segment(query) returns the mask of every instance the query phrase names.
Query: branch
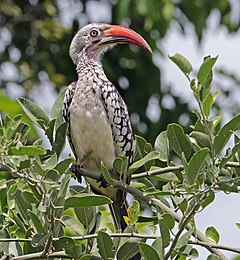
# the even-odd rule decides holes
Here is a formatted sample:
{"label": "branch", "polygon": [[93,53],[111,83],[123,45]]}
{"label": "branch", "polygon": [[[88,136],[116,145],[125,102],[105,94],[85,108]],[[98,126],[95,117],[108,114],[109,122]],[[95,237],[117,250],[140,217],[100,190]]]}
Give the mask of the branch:
{"label": "branch", "polygon": [[228,251],[240,254],[240,248],[236,248],[228,246],[213,244],[211,242],[211,244],[199,241],[189,241],[188,244],[191,244],[204,247],[209,250],[209,248],[214,248]]}
{"label": "branch", "polygon": [[43,256],[43,252],[44,254],[43,250],[42,252],[34,253],[20,256],[16,256],[11,258],[13,260],[25,260],[42,259],[47,259],[51,258],[58,259],[64,258],[71,259],[73,258],[69,256],[63,251],[56,252],[46,255],[47,256]]}
{"label": "branch", "polygon": [[[182,217],[173,210],[167,206],[159,200],[152,196],[146,196],[140,191],[122,182],[123,181],[114,180],[115,184],[113,186],[119,189],[123,190],[131,194],[132,195],[136,198],[150,206],[160,207],[161,208],[166,212],[173,216],[175,220],[179,223],[181,221]],[[198,240],[205,243],[212,244],[211,240],[210,240],[203,235],[199,230],[195,230],[197,231],[192,235]],[[224,260],[228,259],[218,250],[212,247],[207,248],[211,253],[215,254],[220,257],[220,259]],[[82,175],[93,179],[97,179],[97,175],[96,173],[84,170],[84,172],[82,172]],[[188,224],[185,226],[186,230],[192,230],[192,225]]]}
{"label": "branch", "polygon": [[178,165],[180,166],[171,166],[159,169],[146,172],[139,173],[137,174],[133,174],[131,175],[131,179],[137,179],[146,177],[153,176],[166,173],[171,172],[181,171],[185,169],[184,168],[183,165]]}
{"label": "branch", "polygon": [[[131,175],[131,179],[137,179],[147,177],[154,176],[166,173],[171,172],[181,171],[184,170],[184,166],[183,165],[179,165],[177,166],[170,166],[159,169],[146,172],[145,172],[134,174]],[[236,168],[240,168],[240,163],[238,162],[229,162],[224,166],[229,167]],[[216,166],[220,165],[218,164],[220,163],[216,163]]]}
{"label": "branch", "polygon": [[[181,225],[173,240],[171,245],[167,253],[165,254],[164,259],[165,260],[167,260],[171,255],[171,254],[175,247],[177,243],[180,236],[185,228],[191,220],[194,215],[199,208],[200,207],[200,203],[199,202],[194,205],[194,206],[185,218],[181,224]],[[207,194],[207,190],[200,199],[199,201],[201,201],[205,199]]]}

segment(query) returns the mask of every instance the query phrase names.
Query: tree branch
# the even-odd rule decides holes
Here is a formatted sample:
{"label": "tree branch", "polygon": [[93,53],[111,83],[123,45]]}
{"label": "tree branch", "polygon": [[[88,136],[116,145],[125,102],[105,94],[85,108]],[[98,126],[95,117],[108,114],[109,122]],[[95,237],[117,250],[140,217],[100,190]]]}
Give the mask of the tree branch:
{"label": "tree branch", "polygon": [[209,248],[214,248],[223,250],[232,252],[240,254],[240,248],[236,248],[228,246],[213,244],[211,242],[211,244],[199,241],[189,241],[188,244],[190,244],[204,247],[208,249],[209,251]]}
{"label": "tree branch", "polygon": [[25,260],[42,259],[47,259],[52,258],[59,259],[64,258],[71,259],[73,258],[69,256],[63,251],[56,252],[49,254],[48,254],[45,256],[43,256],[43,252],[44,254],[43,250],[42,252],[34,253],[20,256],[16,256],[11,258],[13,260]]}
{"label": "tree branch", "polygon": [[[181,221],[182,217],[173,210],[167,206],[159,200],[152,196],[146,196],[140,191],[126,184],[121,181],[115,180],[115,182],[114,187],[118,188],[127,192],[134,196],[136,198],[150,206],[160,207],[161,208],[166,212],[173,216],[176,221],[179,222]],[[205,243],[212,244],[211,240],[210,240],[203,235],[199,230],[195,230],[197,231],[192,235],[198,240]],[[215,254],[221,258],[219,259],[226,260],[227,260],[227,257],[223,255],[220,251],[215,248],[211,247],[207,248],[211,253]],[[81,174],[84,176],[94,179],[96,179],[97,174],[89,171],[83,170],[85,171]],[[191,230],[192,226],[189,224],[185,225],[186,230]]]}
{"label": "tree branch", "polygon": [[146,172],[139,173],[137,174],[133,174],[131,175],[131,179],[137,179],[146,177],[153,176],[165,173],[171,172],[182,171],[184,169],[183,165],[178,165],[180,166],[171,166],[159,169]]}
{"label": "tree branch", "polygon": [[[185,169],[184,168],[183,165],[180,165],[176,166],[170,166],[151,171],[145,172],[134,174],[131,175],[131,179],[137,179],[147,177],[154,176],[166,173],[171,172],[181,171]],[[238,162],[229,162],[224,166],[229,167],[236,168],[240,168],[240,163]],[[219,163],[215,164],[218,165]]]}

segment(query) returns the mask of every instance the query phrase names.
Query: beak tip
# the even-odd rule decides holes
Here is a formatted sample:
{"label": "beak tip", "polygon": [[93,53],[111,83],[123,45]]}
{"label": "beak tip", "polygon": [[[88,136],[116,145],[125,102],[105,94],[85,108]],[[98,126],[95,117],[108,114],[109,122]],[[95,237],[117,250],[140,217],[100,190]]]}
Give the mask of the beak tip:
{"label": "beak tip", "polygon": [[153,52],[151,48],[141,35],[140,35],[133,30],[132,29],[116,25],[111,25],[109,29],[111,37],[112,36],[119,36],[129,40],[123,43],[128,43],[140,46],[148,51],[152,54],[153,54]]}

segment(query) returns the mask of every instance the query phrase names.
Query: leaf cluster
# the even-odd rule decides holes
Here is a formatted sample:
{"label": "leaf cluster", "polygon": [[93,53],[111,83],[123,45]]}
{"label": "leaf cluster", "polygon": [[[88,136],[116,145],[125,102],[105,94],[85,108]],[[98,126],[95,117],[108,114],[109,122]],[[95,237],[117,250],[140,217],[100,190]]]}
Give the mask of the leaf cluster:
{"label": "leaf cluster", "polygon": [[[128,259],[139,253],[146,259],[192,259],[198,257],[198,252],[194,245],[205,246],[210,252],[209,259],[227,259],[216,248],[224,248],[219,245],[220,235],[214,227],[207,227],[205,235],[198,231],[194,220],[197,213],[205,208],[214,201],[216,192],[239,193],[240,173],[239,169],[240,139],[237,133],[240,127],[240,115],[238,114],[223,125],[222,121],[223,115],[212,115],[212,107],[219,92],[212,93],[213,68],[218,57],[206,57],[198,70],[196,78],[191,78],[192,66],[188,60],[179,54],[169,57],[175,63],[188,79],[190,88],[198,104],[198,108],[194,110],[197,119],[190,133],[186,134],[181,126],[175,123],[168,125],[165,131],[159,133],[153,145],[140,136],[135,137],[135,146],[134,163],[128,168],[127,158],[123,156],[116,158],[113,169],[120,174],[131,175],[133,181],[130,187],[112,178],[106,167],[102,163],[102,173],[109,184],[130,193],[137,198],[128,209],[128,215],[124,217],[128,227],[124,233],[117,233],[108,217],[105,206],[112,203],[109,198],[91,193],[87,187],[76,185],[69,181],[73,176],[69,170],[70,165],[75,162],[71,156],[60,160],[60,155],[64,147],[67,127],[61,116],[61,107],[64,91],[58,97],[51,110],[51,118],[33,102],[23,97],[17,100],[30,120],[43,131],[50,144],[50,148],[45,148],[40,139],[31,144],[28,137],[29,126],[22,122],[22,115],[12,118],[6,116],[1,118],[0,127],[0,254],[19,256],[19,259],[31,259],[53,257],[59,258],[88,259],[93,255],[102,259]],[[147,217],[141,216],[141,210],[147,207],[151,210],[151,216]],[[226,247],[229,251],[238,252],[235,248]],[[232,146],[228,143],[232,136],[234,140]],[[136,225],[139,234],[133,233]],[[198,242],[193,243],[192,237],[196,237]],[[147,239],[154,239],[150,244]]]}

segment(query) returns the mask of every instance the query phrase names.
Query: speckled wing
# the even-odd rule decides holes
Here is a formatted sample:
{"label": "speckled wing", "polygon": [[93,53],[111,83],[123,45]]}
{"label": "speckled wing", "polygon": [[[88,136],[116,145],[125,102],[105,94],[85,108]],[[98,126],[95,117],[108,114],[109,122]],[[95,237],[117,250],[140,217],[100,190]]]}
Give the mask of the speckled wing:
{"label": "speckled wing", "polygon": [[109,122],[111,126],[113,138],[115,146],[115,151],[117,156],[122,155],[127,156],[130,164],[131,164],[133,159],[133,136],[131,124],[127,108],[125,103],[117,90],[109,80],[102,88],[102,94],[101,94],[105,110],[108,117]]}
{"label": "speckled wing", "polygon": [[74,145],[73,145],[70,133],[70,115],[69,108],[71,104],[75,91],[77,84],[76,80],[75,82],[72,82],[68,87],[65,93],[63,104],[63,106],[62,113],[65,120],[68,124],[68,140],[72,150],[76,158],[77,158],[76,155]]}

